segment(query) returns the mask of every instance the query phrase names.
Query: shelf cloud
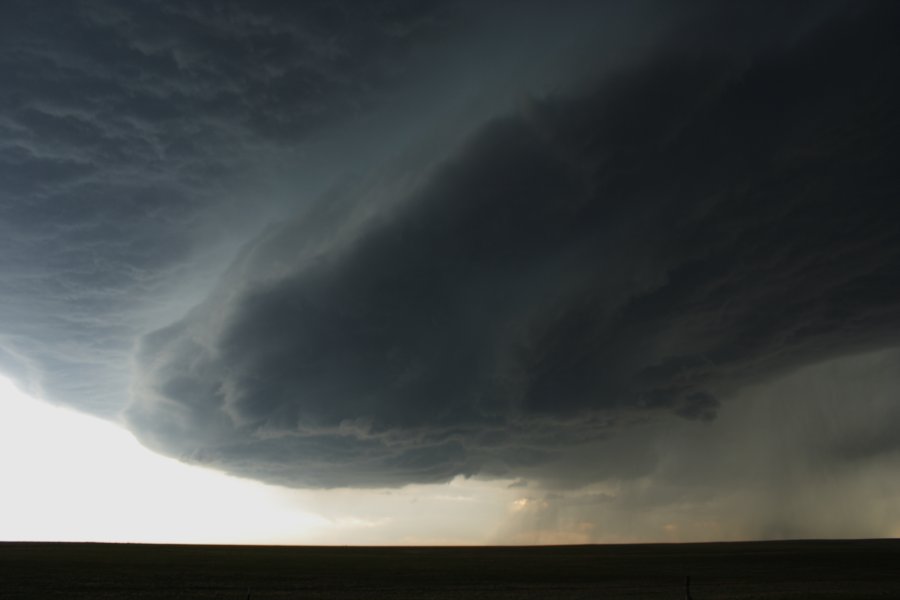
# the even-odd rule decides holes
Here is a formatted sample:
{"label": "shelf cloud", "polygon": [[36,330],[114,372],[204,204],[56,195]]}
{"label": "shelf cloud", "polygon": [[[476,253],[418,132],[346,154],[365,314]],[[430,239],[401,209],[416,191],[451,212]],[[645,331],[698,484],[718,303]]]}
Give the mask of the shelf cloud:
{"label": "shelf cloud", "polygon": [[[897,362],[900,343],[900,149],[900,4],[862,1],[721,3],[552,1],[170,2],[87,0],[66,3],[8,0],[0,12],[0,371],[43,399],[124,424],[143,444],[162,454],[250,479],[309,490],[325,506],[326,488],[349,488],[342,502],[404,486],[410,503],[423,485],[467,479],[483,498],[516,498],[499,541],[533,542],[885,535],[900,532],[891,477],[900,463]],[[374,513],[353,513],[380,523],[390,503],[386,491]]]}
{"label": "shelf cloud", "polygon": [[648,422],[676,418],[708,422],[744,388],[817,362],[894,346],[900,334],[900,306],[896,302],[900,256],[894,144],[898,87],[890,75],[900,53],[890,30],[898,15],[890,5],[799,7],[770,22],[763,8],[709,6],[671,26],[632,62],[536,97],[475,124],[428,160],[403,154],[333,191],[300,213],[270,226],[245,246],[208,295],[183,317],[140,338],[128,423],[144,442],[166,453],[275,483],[312,487],[375,487],[447,481],[458,475],[531,479],[570,486],[645,473],[653,462],[635,448],[626,454],[593,452]]}

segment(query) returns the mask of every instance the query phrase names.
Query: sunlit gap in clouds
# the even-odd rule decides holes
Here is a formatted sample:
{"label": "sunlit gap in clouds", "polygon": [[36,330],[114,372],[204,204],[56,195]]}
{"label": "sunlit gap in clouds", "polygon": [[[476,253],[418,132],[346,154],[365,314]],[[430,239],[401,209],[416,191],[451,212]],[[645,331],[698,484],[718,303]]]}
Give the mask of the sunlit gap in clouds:
{"label": "sunlit gap in clouds", "polygon": [[440,486],[411,486],[397,490],[291,490],[236,478],[154,454],[139,444],[130,433],[112,423],[30,398],[5,378],[0,378],[0,540],[180,543],[297,544],[462,544],[494,542],[499,525],[508,513],[517,494],[505,483],[458,480]]}

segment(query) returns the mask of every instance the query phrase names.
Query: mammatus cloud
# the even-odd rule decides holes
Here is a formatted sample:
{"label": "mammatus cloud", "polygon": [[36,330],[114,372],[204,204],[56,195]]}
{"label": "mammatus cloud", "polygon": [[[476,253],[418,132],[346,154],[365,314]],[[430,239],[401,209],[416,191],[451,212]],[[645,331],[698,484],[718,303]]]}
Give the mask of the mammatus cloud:
{"label": "mammatus cloud", "polygon": [[[833,10],[797,10],[770,25],[760,10],[712,8],[675,29],[641,63],[570,90],[530,100],[521,110],[490,120],[442,160],[413,172],[401,161],[267,231],[245,248],[211,295],[182,319],[143,337],[135,358],[136,377],[127,420],[144,442],[161,451],[267,481],[299,486],[388,486],[449,480],[455,476],[522,477],[564,487],[651,473],[658,458],[638,447],[622,455],[603,448],[628,448],[627,436],[642,424],[678,415],[692,421],[710,421],[742,388],[823,360],[896,345],[900,337],[898,208],[895,176],[898,88],[892,77],[900,51],[893,32],[899,16],[891,4],[861,4]],[[743,36],[722,36],[740,20]]]}

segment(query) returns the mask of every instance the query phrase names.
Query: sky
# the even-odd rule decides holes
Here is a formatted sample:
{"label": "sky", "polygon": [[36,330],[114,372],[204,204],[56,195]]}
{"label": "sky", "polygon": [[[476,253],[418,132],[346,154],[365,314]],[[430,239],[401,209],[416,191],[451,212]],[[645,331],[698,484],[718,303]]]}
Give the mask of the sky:
{"label": "sky", "polygon": [[363,2],[10,0],[0,6],[0,476],[0,539],[299,544],[529,544],[899,536],[900,532],[900,179],[896,174],[900,128],[900,5],[886,1],[753,2],[376,0]]}

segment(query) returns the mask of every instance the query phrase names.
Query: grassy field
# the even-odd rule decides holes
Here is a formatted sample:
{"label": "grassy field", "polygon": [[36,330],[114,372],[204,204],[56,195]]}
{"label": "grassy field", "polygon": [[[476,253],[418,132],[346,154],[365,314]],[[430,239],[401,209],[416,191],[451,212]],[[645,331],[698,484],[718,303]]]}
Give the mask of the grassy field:
{"label": "grassy field", "polygon": [[608,546],[446,548],[361,547],[271,547],[13,543],[0,543],[0,598],[141,598],[235,598],[272,599],[350,599],[354,598],[429,599],[683,599],[685,575],[691,575],[693,599],[900,598],[900,540],[820,541]]}

